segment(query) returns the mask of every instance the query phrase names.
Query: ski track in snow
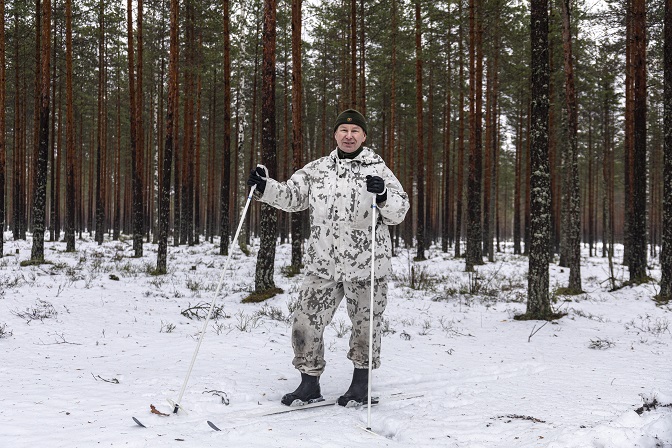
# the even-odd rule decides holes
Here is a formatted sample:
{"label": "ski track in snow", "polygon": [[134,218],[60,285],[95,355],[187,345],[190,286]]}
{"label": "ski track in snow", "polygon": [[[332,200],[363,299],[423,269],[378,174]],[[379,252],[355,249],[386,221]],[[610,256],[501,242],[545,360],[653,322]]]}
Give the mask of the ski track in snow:
{"label": "ski track in snow", "polygon": [[[568,315],[553,323],[513,321],[513,314],[524,311],[525,303],[501,298],[515,298],[515,292],[524,293],[527,259],[510,253],[498,254],[498,261],[479,268],[482,285],[500,294],[498,299],[465,293],[470,281],[462,262],[432,248],[429,261],[417,264],[415,269],[436,280],[433,286],[416,291],[408,287],[410,252],[400,248],[395,259],[386,318],[391,331],[383,337],[382,367],[373,376],[373,394],[422,393],[425,397],[379,404],[371,409],[373,435],[357,428],[367,425],[367,408],[349,409],[333,406],[262,417],[253,414],[277,405],[282,395],[295,389],[299,378],[293,367],[289,324],[265,317],[241,331],[246,320],[265,306],[288,312],[287,304],[296,299],[301,277],[285,278],[279,270],[289,264],[291,246],[278,245],[275,280],[284,293],[262,304],[240,304],[240,300],[253,288],[256,251],[248,258],[236,251],[219,301],[228,317],[210,323],[182,402],[186,412],[164,418],[150,413],[150,403],[165,414],[173,411],[167,400],[177,400],[203,322],[184,318],[179,312],[198,303],[209,304],[225,260],[211,244],[169,249],[169,274],[158,278],[147,274],[156,261],[156,246],[145,244],[145,257],[133,260],[130,244],[110,241],[101,246],[78,240],[78,253],[66,254],[63,243],[46,243],[45,256],[54,264],[19,268],[18,263],[30,257],[30,242],[7,240],[0,264],[0,323],[14,334],[0,340],[0,447],[153,447],[157,446],[314,447],[502,447],[597,448],[672,447],[672,407],[663,407],[638,415],[633,411],[642,405],[642,397],[656,396],[661,404],[672,403],[671,330],[655,332],[670,321],[670,307],[657,307],[651,299],[656,289],[653,284],[606,291],[606,260],[584,256],[583,286],[587,293],[553,305]],[[336,397],[347,389],[353,368],[346,358],[348,336],[337,337],[337,326],[349,323],[343,303],[325,334],[327,368],[321,380],[324,397]],[[52,304],[58,316],[28,323],[15,314],[36,307],[40,299]],[[551,287],[564,286],[569,271],[551,264]],[[611,340],[613,347],[602,350],[589,349],[590,340]],[[223,431],[213,432],[205,422],[212,419]],[[149,427],[145,430],[133,424],[132,415]],[[660,270],[654,258],[652,276],[659,278]]]}

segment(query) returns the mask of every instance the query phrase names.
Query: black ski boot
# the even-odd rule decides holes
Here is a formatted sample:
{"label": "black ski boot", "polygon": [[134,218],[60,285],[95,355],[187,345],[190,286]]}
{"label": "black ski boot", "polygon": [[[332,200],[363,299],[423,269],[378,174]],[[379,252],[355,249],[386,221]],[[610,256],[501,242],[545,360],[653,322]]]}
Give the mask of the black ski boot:
{"label": "black ski boot", "polygon": [[368,369],[361,369],[355,368],[353,374],[352,382],[347,392],[338,399],[338,405],[347,407],[358,406],[368,402]]}
{"label": "black ski boot", "polygon": [[312,376],[301,372],[301,383],[295,391],[282,396],[281,403],[288,406],[298,406],[311,403],[319,402],[324,400],[321,394],[318,376]]}

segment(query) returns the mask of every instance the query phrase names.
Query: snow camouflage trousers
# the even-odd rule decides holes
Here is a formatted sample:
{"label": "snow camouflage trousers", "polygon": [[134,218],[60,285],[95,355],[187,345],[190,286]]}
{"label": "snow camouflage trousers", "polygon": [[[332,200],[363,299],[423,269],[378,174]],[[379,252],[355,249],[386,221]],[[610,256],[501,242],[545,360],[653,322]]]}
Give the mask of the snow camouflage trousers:
{"label": "snow camouflage trousers", "polygon": [[[293,364],[299,371],[314,376],[321,375],[325,367],[323,334],[326,327],[331,322],[341,300],[346,297],[348,314],[352,323],[352,327],[347,357],[353,362],[355,368],[368,368],[369,322],[369,310],[371,298],[370,281],[354,282],[339,282],[311,275],[307,275],[300,289],[299,306],[295,312],[292,333],[292,343],[295,355]],[[374,327],[372,368],[377,369],[380,365],[382,315],[387,304],[387,279],[383,278],[374,282]]]}

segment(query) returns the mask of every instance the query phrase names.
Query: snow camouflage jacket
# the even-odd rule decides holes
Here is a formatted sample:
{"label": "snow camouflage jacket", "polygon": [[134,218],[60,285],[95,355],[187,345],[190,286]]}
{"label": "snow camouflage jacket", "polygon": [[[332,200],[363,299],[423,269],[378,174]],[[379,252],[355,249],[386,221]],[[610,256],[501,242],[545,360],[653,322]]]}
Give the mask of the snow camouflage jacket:
{"label": "snow camouflage jacket", "polygon": [[387,200],[378,205],[378,215],[376,227],[375,277],[381,278],[391,273],[391,242],[388,225],[396,225],[402,222],[409,208],[409,200],[400,183],[379,155],[366,147],[355,159],[339,159],[335,150],[329,155],[309,163],[295,173],[284,183],[268,178],[263,195],[255,194],[257,199],[274,207],[290,212],[295,212],[309,209],[310,223],[310,234],[304,260],[307,273],[338,281],[362,281],[370,279],[372,205],[374,195],[366,190],[366,175],[377,175],[383,178],[387,189]]}

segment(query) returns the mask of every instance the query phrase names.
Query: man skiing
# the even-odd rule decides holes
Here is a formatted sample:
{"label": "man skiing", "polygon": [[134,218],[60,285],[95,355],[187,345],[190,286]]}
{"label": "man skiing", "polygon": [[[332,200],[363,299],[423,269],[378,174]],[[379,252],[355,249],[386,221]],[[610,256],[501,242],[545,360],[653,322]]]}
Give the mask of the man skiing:
{"label": "man skiing", "polygon": [[375,233],[376,243],[374,293],[374,309],[372,369],[380,367],[380,352],[382,317],[387,301],[387,276],[391,270],[391,241],[387,225],[396,225],[402,222],[409,208],[409,200],[400,183],[379,155],[363,146],[367,136],[367,124],[365,116],[350,108],[338,116],[333,130],[337,148],[327,156],[309,163],[292,175],[290,179],[282,183],[268,177],[266,170],[258,166],[249,176],[248,185],[256,185],[255,198],[272,206],[290,212],[309,210],[310,234],[305,256],[305,279],[300,289],[298,308],[295,313],[292,330],[293,364],[301,373],[301,382],[296,390],[283,396],[282,403],[289,406],[322,400],[319,379],[325,368],[323,332],[332,319],[341,300],[345,297],[352,328],[347,357],[355,364],[351,386],[338,400],[338,405],[364,404],[368,399],[368,378],[369,322],[371,290],[370,276],[371,268],[372,202],[375,195],[378,212]]}

